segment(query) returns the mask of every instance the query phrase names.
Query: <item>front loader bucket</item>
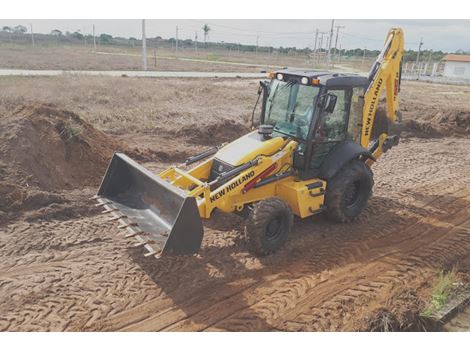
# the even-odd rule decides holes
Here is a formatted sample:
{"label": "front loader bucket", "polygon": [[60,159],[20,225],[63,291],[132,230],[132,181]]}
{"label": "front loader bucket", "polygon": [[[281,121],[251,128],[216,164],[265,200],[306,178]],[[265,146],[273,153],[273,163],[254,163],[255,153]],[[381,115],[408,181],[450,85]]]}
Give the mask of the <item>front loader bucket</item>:
{"label": "front loader bucket", "polygon": [[158,256],[168,254],[190,254],[198,251],[202,242],[203,228],[195,198],[187,197],[186,193],[182,190],[155,175],[124,154],[116,153],[111,160],[96,197],[99,203],[103,205],[107,211],[114,214],[114,218],[119,220],[121,224],[120,228],[126,227],[130,232],[129,236],[135,236],[140,245],[144,245],[149,252],[148,256],[153,255]]}

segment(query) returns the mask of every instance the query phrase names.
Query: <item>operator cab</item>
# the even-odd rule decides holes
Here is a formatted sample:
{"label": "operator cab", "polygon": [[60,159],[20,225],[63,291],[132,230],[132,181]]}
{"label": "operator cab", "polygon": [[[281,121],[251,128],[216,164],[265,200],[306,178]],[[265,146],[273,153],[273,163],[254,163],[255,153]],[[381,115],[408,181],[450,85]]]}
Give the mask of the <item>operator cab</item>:
{"label": "operator cab", "polygon": [[278,136],[295,139],[299,142],[299,147],[294,156],[294,166],[302,179],[306,179],[319,176],[321,165],[330,151],[340,143],[348,140],[359,144],[360,140],[363,113],[364,93],[369,83],[368,78],[358,75],[316,71],[287,70],[270,73],[271,81],[261,82],[263,97],[263,102],[261,116],[261,124],[273,126],[272,137]]}

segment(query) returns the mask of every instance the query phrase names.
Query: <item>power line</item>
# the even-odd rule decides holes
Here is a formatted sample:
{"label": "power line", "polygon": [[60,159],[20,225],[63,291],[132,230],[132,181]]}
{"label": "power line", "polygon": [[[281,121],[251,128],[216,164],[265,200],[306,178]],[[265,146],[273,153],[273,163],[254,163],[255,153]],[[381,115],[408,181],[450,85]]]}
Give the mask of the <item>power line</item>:
{"label": "power line", "polygon": [[[252,33],[252,31],[247,29],[239,28],[225,25],[215,24],[210,22],[191,19],[191,21],[197,22],[203,24],[209,24],[214,27],[218,27],[230,29],[239,31],[244,32]],[[275,35],[284,34],[294,35],[303,34],[312,34],[312,32],[282,32],[262,31],[257,31],[259,30],[255,31],[260,34],[271,34]],[[257,36],[253,34],[249,35],[255,36]]]}

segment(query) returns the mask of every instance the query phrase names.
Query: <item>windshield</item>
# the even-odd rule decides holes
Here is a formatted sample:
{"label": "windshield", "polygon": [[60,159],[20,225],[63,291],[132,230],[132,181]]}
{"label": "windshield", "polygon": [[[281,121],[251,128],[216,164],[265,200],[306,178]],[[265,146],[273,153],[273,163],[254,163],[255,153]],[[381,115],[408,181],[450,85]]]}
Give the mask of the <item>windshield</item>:
{"label": "windshield", "polygon": [[286,135],[305,140],[307,137],[313,112],[314,100],[319,92],[319,88],[311,86],[303,85],[297,83],[274,80],[271,85],[269,95],[266,102],[264,123],[275,126],[273,131]]}

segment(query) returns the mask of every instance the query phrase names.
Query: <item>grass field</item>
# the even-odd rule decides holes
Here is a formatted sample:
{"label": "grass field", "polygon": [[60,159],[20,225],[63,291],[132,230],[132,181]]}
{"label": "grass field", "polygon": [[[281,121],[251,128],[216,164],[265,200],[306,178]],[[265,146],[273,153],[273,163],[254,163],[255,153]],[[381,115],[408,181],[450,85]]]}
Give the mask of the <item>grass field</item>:
{"label": "grass field", "polygon": [[[142,70],[141,48],[109,45],[98,47],[95,54],[93,48],[76,45],[60,45],[52,43],[45,45],[33,47],[25,44],[18,44],[0,43],[0,68],[33,69],[97,70]],[[274,54],[230,51],[218,49],[210,49],[199,48],[197,53],[191,48],[181,49],[177,52],[167,48],[148,48],[148,69],[159,71],[202,71],[235,72],[257,72],[275,67],[294,67],[324,69],[326,65],[314,61],[306,55],[300,55]],[[365,62],[355,59],[344,59],[336,65],[347,69],[367,71],[373,59],[367,58]]]}

